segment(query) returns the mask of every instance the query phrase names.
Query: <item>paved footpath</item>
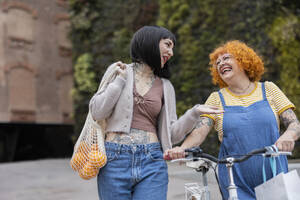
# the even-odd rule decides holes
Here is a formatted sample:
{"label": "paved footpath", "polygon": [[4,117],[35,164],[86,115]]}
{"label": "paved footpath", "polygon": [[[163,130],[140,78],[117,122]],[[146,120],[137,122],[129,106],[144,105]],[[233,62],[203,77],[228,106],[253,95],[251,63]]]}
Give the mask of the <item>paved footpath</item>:
{"label": "paved footpath", "polygon": [[[0,164],[0,200],[98,200],[96,179],[92,179],[87,181],[80,178],[69,166],[69,159],[45,159],[47,160],[27,161],[23,162],[3,163]],[[183,165],[169,163],[169,183],[168,200],[184,200],[185,196],[184,183],[201,182],[201,175],[194,170]],[[216,200],[221,199],[213,173],[213,171],[208,171],[208,180],[210,188],[212,200]],[[290,164],[290,168],[297,168],[299,173],[300,164],[295,163]]]}

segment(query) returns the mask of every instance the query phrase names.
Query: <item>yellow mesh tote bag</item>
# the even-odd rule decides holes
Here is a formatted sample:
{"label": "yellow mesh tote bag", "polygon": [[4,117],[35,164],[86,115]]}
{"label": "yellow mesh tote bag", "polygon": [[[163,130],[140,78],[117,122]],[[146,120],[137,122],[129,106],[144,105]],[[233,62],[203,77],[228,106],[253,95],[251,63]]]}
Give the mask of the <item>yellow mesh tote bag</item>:
{"label": "yellow mesh tote bag", "polygon": [[[74,171],[78,172],[80,177],[86,180],[96,177],[101,167],[105,165],[107,161],[106,153],[104,144],[105,140],[105,136],[106,120],[99,121],[95,121],[92,117],[89,110],[87,117],[80,135],[75,145],[72,157],[70,161],[70,165]],[[116,75],[116,64],[112,64],[115,66],[110,67],[104,76],[101,82],[97,92],[98,93],[103,91],[111,81],[115,79]]]}

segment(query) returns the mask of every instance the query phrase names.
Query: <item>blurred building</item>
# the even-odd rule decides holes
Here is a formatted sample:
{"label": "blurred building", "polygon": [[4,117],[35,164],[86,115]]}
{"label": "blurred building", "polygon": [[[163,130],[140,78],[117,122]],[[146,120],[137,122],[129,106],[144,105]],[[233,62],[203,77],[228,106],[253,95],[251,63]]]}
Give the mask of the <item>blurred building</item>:
{"label": "blurred building", "polygon": [[57,156],[64,155],[66,146],[70,146],[68,139],[72,133],[72,120],[71,116],[73,107],[70,92],[73,85],[71,54],[71,44],[68,39],[69,17],[67,11],[67,0],[1,0],[0,5],[0,121],[0,161],[9,161],[17,159],[36,158],[47,156],[47,152],[42,151],[48,151],[48,156]]}

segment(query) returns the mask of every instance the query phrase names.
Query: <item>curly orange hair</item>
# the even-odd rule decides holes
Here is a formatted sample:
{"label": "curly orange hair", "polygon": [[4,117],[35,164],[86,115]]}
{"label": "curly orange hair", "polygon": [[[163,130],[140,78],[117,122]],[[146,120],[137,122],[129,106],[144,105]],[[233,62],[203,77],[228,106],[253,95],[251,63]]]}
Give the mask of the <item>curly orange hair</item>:
{"label": "curly orange hair", "polygon": [[229,41],[215,49],[209,56],[210,57],[210,61],[209,63],[211,67],[210,68],[213,83],[216,85],[218,84],[220,88],[228,87],[227,86],[227,85],[221,78],[218,72],[216,65],[216,61],[219,56],[225,53],[228,53],[232,55],[236,60],[240,68],[244,69],[244,70],[250,81],[258,81],[260,80],[262,75],[265,71],[263,62],[261,58],[257,55],[253,49],[249,47],[244,43],[240,41],[236,40],[232,40],[234,41]]}

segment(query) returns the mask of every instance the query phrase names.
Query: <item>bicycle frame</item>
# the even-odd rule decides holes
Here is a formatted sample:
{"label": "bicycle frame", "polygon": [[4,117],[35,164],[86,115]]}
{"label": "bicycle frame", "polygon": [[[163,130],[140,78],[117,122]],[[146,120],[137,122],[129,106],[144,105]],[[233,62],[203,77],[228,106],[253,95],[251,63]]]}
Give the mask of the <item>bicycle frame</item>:
{"label": "bicycle frame", "polygon": [[234,182],[233,173],[232,169],[234,164],[234,160],[233,158],[229,158],[227,159],[228,163],[226,165],[228,171],[229,185],[227,189],[229,193],[229,200],[238,200],[237,187]]}
{"label": "bicycle frame", "polygon": [[[234,164],[234,160],[233,158],[229,158],[227,159],[228,163],[226,165],[228,172],[229,181],[229,185],[227,189],[229,193],[229,199],[227,200],[238,200],[237,189],[237,187],[234,182],[233,173],[232,168]],[[208,187],[207,174],[207,173],[212,166],[211,162],[204,160],[203,159],[204,163],[198,166],[191,166],[191,164],[187,163],[187,166],[191,167],[196,169],[197,172],[202,172],[202,177],[203,185],[204,187]],[[210,195],[209,191],[208,191],[204,193],[204,199],[206,200],[210,200]]]}
{"label": "bicycle frame", "polygon": [[[198,148],[197,147],[186,150],[189,154],[186,158],[172,160],[172,162],[181,161],[192,161],[203,160],[207,163],[210,163],[206,161],[203,158],[207,159],[218,164],[219,163],[225,164],[228,172],[229,185],[227,189],[229,196],[228,200],[239,200],[237,191],[237,187],[234,182],[233,171],[233,167],[234,163],[238,162],[242,162],[248,159],[252,156],[255,155],[259,155],[259,154],[266,157],[271,157],[271,156],[275,157],[281,155],[291,155],[291,152],[278,152],[277,147],[273,145],[272,146],[268,146],[262,149],[255,150],[240,158],[230,157],[228,157],[224,159],[218,159],[208,154],[203,153],[202,149]],[[198,169],[200,171],[202,170],[203,183],[206,188],[208,186],[206,173],[212,165],[208,165],[206,166],[199,166]],[[205,196],[207,200],[211,199],[210,198],[209,194]]]}
{"label": "bicycle frame", "polygon": [[[237,192],[237,187],[234,182],[233,173],[232,169],[235,162],[235,159],[232,157],[230,157],[226,159],[228,162],[226,165],[226,166],[228,173],[229,185],[227,189],[229,194],[229,196],[228,200],[239,200]],[[291,155],[291,152],[274,152],[276,153],[269,152],[264,153],[266,154],[261,154],[264,156],[269,157],[267,156],[272,156],[287,155]]]}
{"label": "bicycle frame", "polygon": [[[202,176],[202,180],[204,188],[208,188],[207,172],[210,170],[208,169],[212,167],[212,163],[211,162],[206,160],[201,160],[204,162],[200,164],[196,163],[196,165],[192,164],[195,162],[188,162],[185,164],[189,167],[194,168],[197,172],[201,172]],[[204,199],[206,200],[210,200],[210,193],[207,189],[204,193]]]}

